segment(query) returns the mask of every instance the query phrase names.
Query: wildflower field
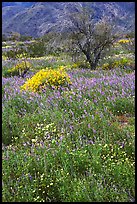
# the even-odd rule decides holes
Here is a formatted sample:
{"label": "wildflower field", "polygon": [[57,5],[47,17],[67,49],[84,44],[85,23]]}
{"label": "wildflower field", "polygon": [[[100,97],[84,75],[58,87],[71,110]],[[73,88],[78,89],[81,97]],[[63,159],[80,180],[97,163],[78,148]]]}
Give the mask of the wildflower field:
{"label": "wildflower field", "polygon": [[[118,62],[118,58],[123,59],[122,64],[116,63],[114,69],[101,69],[102,64],[94,71],[87,68],[79,68],[78,64],[74,64],[63,55],[58,57],[52,56],[47,56],[39,58],[26,58],[29,68],[23,78],[19,74],[19,69],[17,73],[15,68],[20,67],[15,60],[9,59],[3,57],[2,98],[2,198],[3,202],[134,202],[135,196],[135,70],[130,68],[134,62],[134,56],[121,48],[116,48],[113,56]],[[103,64],[109,63],[109,57]],[[12,75],[12,71],[18,75]]]}

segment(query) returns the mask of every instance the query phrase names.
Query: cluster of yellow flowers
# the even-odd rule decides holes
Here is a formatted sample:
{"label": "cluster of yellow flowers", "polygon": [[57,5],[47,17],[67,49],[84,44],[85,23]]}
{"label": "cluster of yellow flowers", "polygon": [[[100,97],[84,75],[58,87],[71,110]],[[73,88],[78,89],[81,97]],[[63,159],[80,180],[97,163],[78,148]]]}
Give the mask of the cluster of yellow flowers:
{"label": "cluster of yellow flowers", "polygon": [[122,39],[118,41],[118,43],[123,44],[129,43],[131,41],[127,39]]}
{"label": "cluster of yellow flowers", "polygon": [[[121,164],[126,163],[132,166],[134,166],[135,162],[130,159],[129,158],[127,154],[122,145],[121,143],[121,146],[120,146],[116,144],[105,144],[104,146],[101,144],[98,145],[102,146],[102,150],[101,157],[103,159],[104,163],[108,164],[109,166],[112,165],[114,166],[118,164],[120,165]],[[132,143],[127,144],[131,147],[132,147]],[[125,143],[125,140],[124,141]]]}
{"label": "cluster of yellow flowers", "polygon": [[29,70],[32,66],[30,62],[26,61],[23,61],[17,64],[12,68],[8,70],[9,74],[14,75],[20,75],[24,73],[22,72]]}
{"label": "cluster of yellow flowers", "polygon": [[72,66],[72,68],[78,68],[79,66],[79,64],[78,63],[74,63]]}
{"label": "cluster of yellow flowers", "polygon": [[17,54],[16,57],[20,59],[27,58],[28,57],[27,53],[20,53],[22,54]]}
{"label": "cluster of yellow flowers", "polygon": [[132,42],[130,39],[120,39],[120,40],[116,42],[112,45],[114,45],[114,47],[119,47],[119,45],[128,44]]}
{"label": "cluster of yellow flowers", "polygon": [[122,58],[118,60],[115,60],[112,62],[107,63],[103,64],[101,68],[104,70],[108,70],[120,67],[121,68],[123,68],[125,66],[129,66],[134,63],[131,62],[133,61],[127,58]]}
{"label": "cluster of yellow flowers", "polygon": [[50,68],[43,69],[38,72],[31,78],[27,80],[23,86],[21,86],[21,89],[24,90],[28,90],[34,92],[40,91],[46,87],[47,86],[54,86],[56,88],[70,84],[71,84],[70,78],[65,71],[63,66],[62,66],[55,70],[54,70]]}
{"label": "cluster of yellow flowers", "polygon": [[31,68],[32,66],[30,62],[26,61],[21,61],[21,63],[18,63],[15,67],[15,69],[19,70],[23,70],[27,68]]}
{"label": "cluster of yellow flowers", "polygon": [[2,55],[2,60],[7,60],[7,57],[4,55]]}

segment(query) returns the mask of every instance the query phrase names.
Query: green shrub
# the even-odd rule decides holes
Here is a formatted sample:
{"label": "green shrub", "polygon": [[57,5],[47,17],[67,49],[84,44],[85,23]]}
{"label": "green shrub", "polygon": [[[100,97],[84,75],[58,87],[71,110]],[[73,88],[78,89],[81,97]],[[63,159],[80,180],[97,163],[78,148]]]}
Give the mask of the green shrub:
{"label": "green shrub", "polygon": [[24,48],[20,47],[13,47],[12,49],[6,52],[4,52],[5,57],[7,57],[9,59],[17,59],[18,57],[18,55],[20,55],[24,53],[28,56],[29,56],[29,55]]}
{"label": "green shrub", "polygon": [[80,68],[85,69],[83,68],[87,69],[91,67],[90,66],[88,62],[83,61],[79,61],[75,63],[70,67],[75,68]]}
{"label": "green shrub", "polygon": [[105,70],[109,70],[117,68],[126,69],[131,69],[131,70],[135,69],[135,63],[131,60],[126,58],[122,58],[118,60],[111,60],[106,63],[102,65],[102,69]]}
{"label": "green shrub", "polygon": [[27,51],[30,55],[30,57],[41,57],[45,55],[46,49],[44,43],[41,41],[36,41],[38,42],[33,42],[33,43],[27,46]]}
{"label": "green shrub", "polygon": [[4,71],[3,76],[5,77],[18,76],[22,76],[23,77],[28,71],[32,66],[33,65],[29,62],[24,60],[25,61],[20,61],[22,62],[18,63],[12,68]]}

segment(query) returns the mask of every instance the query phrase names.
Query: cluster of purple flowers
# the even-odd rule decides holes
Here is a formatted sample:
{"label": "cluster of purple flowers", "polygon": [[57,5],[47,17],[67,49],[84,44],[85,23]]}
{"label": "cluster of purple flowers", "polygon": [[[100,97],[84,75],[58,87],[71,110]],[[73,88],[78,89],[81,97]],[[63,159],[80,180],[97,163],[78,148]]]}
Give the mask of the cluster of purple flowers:
{"label": "cluster of purple flowers", "polygon": [[[87,97],[92,100],[96,103],[100,100],[101,100],[101,96],[106,100],[115,100],[115,98],[130,97],[134,97],[135,91],[135,76],[134,72],[133,72],[129,74],[124,73],[120,73],[116,71],[113,71],[110,75],[104,74],[104,76],[102,72],[98,73],[98,77],[97,75],[97,71],[91,72],[91,78],[89,70],[73,70],[68,73],[69,74],[71,78],[72,84],[70,88],[63,88],[60,90],[52,90],[50,94],[49,89],[48,92],[44,91],[42,96],[36,93],[29,93],[32,100],[36,97],[41,100],[41,98],[46,96],[47,100],[46,100],[48,104],[52,103],[53,104],[55,99],[56,103],[63,99],[64,95],[68,98],[68,103],[71,103],[74,99],[74,98],[79,101],[83,100],[84,101],[85,96],[89,96]],[[4,90],[3,97],[3,103],[8,100],[19,94],[23,97],[25,97],[26,93],[25,91],[21,91],[20,88],[25,82],[27,78],[32,76],[27,75],[26,78],[21,78],[16,76],[14,77],[6,78],[2,78],[2,85]],[[87,78],[85,75],[87,72]],[[85,76],[82,76],[82,72],[83,74]],[[28,92],[27,95],[28,97]]]}

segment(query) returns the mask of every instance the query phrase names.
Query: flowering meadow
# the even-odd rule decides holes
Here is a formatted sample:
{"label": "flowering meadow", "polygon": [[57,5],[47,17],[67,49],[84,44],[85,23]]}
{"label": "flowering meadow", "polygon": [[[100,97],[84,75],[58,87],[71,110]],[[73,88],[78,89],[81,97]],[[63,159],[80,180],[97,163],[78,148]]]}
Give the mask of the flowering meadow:
{"label": "flowering meadow", "polygon": [[[60,66],[61,63],[51,60],[50,68],[44,69],[48,72],[34,66],[26,73],[24,77],[18,76],[2,77],[2,196],[3,202],[134,202],[135,198],[135,70],[126,70],[119,67],[109,70],[98,69],[93,71],[92,70],[64,64],[62,60],[63,78],[60,72],[56,68],[52,69],[53,62]],[[48,75],[48,82],[55,82],[60,79],[60,83],[49,86],[40,86],[41,91],[34,90],[30,88],[23,88],[36,83],[35,79],[41,81],[43,72],[45,77]],[[14,61],[3,59],[3,68],[8,69],[14,66]],[[33,65],[36,59],[29,59]],[[48,73],[52,73],[52,78],[49,77]],[[66,78],[69,83],[65,83]],[[44,63],[43,57],[41,62]]]}

